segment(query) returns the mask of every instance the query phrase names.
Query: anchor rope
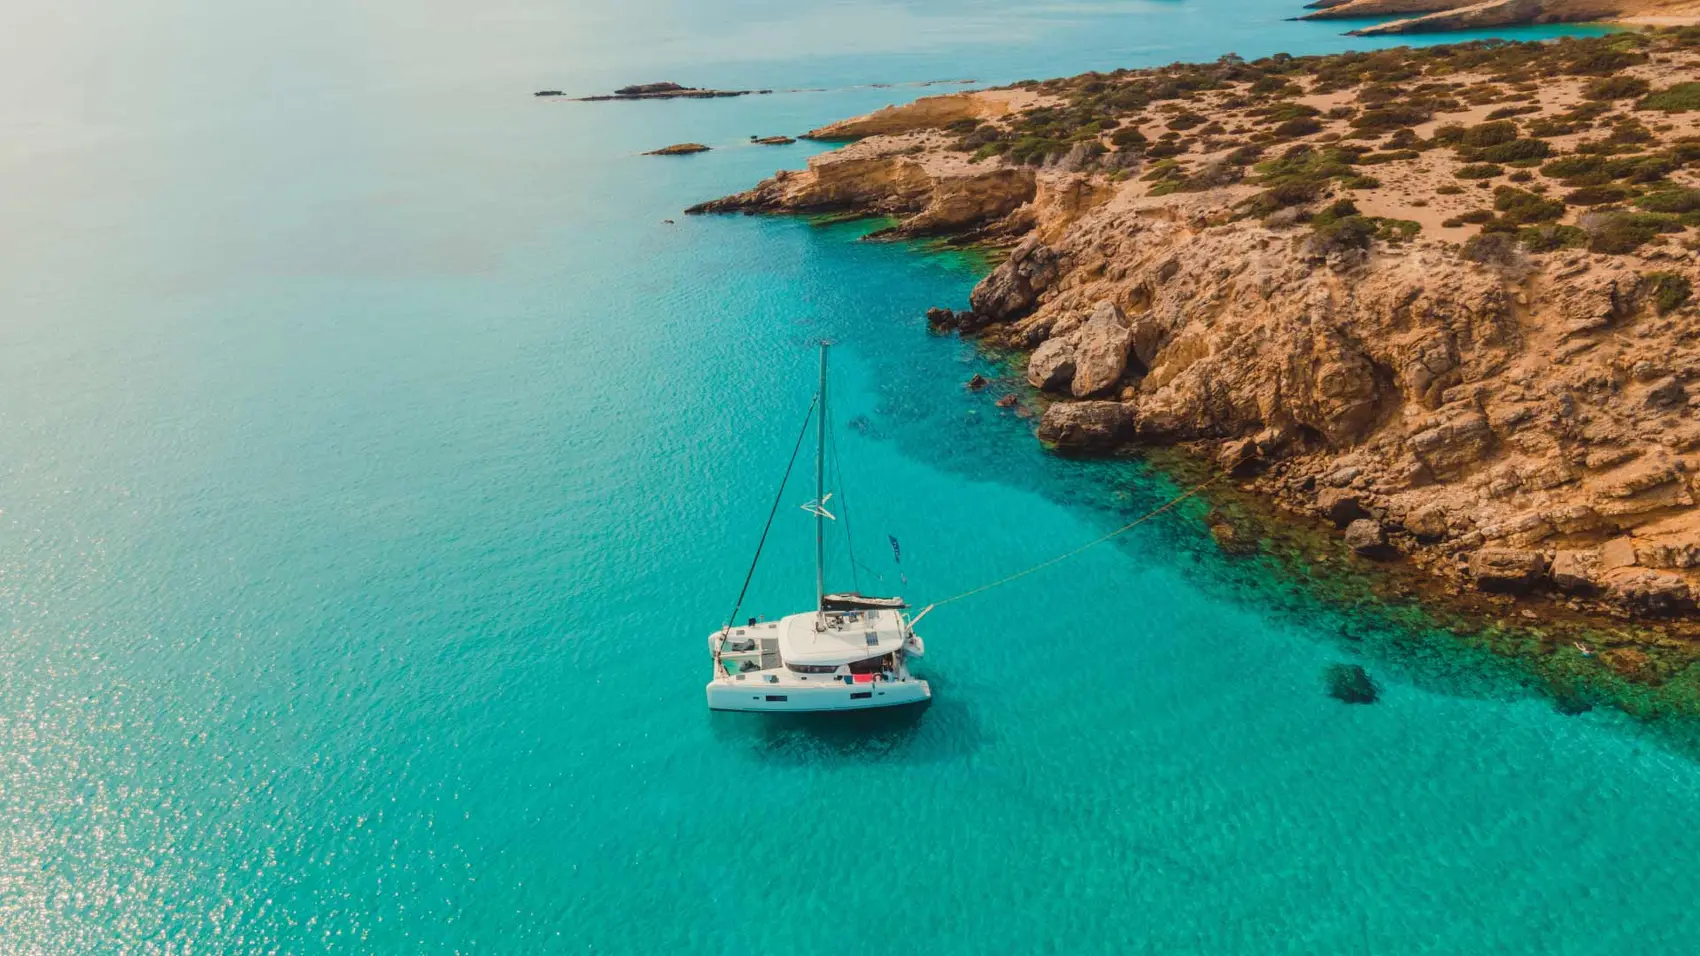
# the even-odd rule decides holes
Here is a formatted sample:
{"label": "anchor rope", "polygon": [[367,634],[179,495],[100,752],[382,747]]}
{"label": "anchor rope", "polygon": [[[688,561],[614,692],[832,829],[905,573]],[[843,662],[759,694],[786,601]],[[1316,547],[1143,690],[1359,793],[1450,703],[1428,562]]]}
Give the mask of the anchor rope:
{"label": "anchor rope", "polygon": [[991,582],[931,603],[927,610],[949,604],[1011,582],[1073,557],[1089,549],[1121,535],[1193,497],[1211,485],[1229,476],[1237,466],[1254,455],[1254,451],[1207,480],[1191,487],[1180,495],[1128,523],[1082,545],[1027,568]]}
{"label": "anchor rope", "polygon": [[729,631],[735,622],[759,561],[760,555],[782,500],[784,493],[804,439],[807,434],[809,424],[819,403],[820,397],[818,392],[810,405],[800,428],[796,443],[763,529],[753,558],[734,606],[723,629],[723,634]]}

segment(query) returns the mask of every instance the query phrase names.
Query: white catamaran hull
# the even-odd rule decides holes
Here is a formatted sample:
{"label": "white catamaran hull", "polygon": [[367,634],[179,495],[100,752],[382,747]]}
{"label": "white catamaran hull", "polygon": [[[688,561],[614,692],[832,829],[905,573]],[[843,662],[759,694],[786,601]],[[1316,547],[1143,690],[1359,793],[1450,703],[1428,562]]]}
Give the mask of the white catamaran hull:
{"label": "white catamaran hull", "polygon": [[926,681],[917,679],[858,684],[826,683],[816,686],[800,686],[796,684],[771,684],[754,680],[738,680],[734,679],[711,680],[706,687],[708,707],[713,710],[782,713],[864,710],[923,703],[931,698],[930,688]]}

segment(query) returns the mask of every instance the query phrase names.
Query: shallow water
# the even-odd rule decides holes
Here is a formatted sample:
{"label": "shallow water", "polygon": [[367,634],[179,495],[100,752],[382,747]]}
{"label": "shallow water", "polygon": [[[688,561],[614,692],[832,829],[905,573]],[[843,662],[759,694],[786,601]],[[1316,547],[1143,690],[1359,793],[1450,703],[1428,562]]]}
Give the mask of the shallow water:
{"label": "shallow water", "polygon": [[[1377,627],[1373,612],[1283,600],[1288,584],[1224,564],[1187,513],[928,618],[934,706],[844,723],[707,714],[705,636],[728,612],[812,385],[812,340],[836,339],[836,419],[864,587],[929,600],[982,583],[1102,532],[1174,491],[1136,464],[1082,465],[1044,456],[1020,421],[960,387],[987,359],[923,327],[926,305],[961,305],[981,266],[970,258],[852,241],[860,227],[678,215],[682,207],[803,161],[810,147],[745,147],[748,135],[794,131],[922,92],[865,84],[970,77],[991,82],[1169,60],[1346,49],[1335,28],[1289,23],[1290,6],[1233,2],[620,5],[373,3],[335,12],[262,1],[213,9],[159,0],[122,9],[30,2],[0,46],[14,88],[0,120],[0,667],[0,952],[1165,952],[1679,952],[1695,934],[1697,768],[1602,710],[1565,718],[1508,673],[1442,654],[1365,652],[1383,700],[1349,708],[1322,694],[1320,669],[1355,652],[1341,631]],[[749,613],[784,614],[809,600],[811,541],[793,488],[748,603]],[[586,93],[657,78],[706,85],[828,89],[699,103],[581,104],[532,99],[538,87]],[[718,148],[684,160],[637,158],[639,151],[690,138]]]}

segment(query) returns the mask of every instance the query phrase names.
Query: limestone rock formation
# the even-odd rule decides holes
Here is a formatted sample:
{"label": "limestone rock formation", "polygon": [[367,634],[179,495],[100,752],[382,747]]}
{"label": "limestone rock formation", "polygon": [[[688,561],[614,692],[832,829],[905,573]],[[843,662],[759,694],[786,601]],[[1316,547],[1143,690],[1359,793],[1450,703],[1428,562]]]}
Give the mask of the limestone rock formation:
{"label": "limestone rock formation", "polygon": [[1484,548],[1469,555],[1469,570],[1477,586],[1483,590],[1508,593],[1522,593],[1534,587],[1547,571],[1547,560],[1538,552],[1496,548]]}
{"label": "limestone rock formation", "polygon": [[1040,390],[1056,392],[1068,388],[1076,375],[1074,344],[1066,338],[1054,338],[1042,343],[1029,357],[1026,373],[1027,382]]}
{"label": "limestone rock formation", "polygon": [[1126,370],[1128,355],[1133,343],[1132,332],[1122,311],[1112,302],[1105,302],[1098,305],[1072,338],[1075,370],[1069,389],[1077,399],[1103,394],[1117,384]]}
{"label": "limestone rock formation", "polygon": [[[1400,91],[1326,71],[1331,60],[1209,65],[1198,92],[1176,94],[1161,85],[1181,68],[1051,82],[880,115],[878,126],[841,125],[863,138],[694,212],[841,212],[897,217],[899,234],[932,234],[993,244],[1006,254],[969,294],[969,310],[929,313],[929,325],[1026,353],[1028,383],[1058,399],[1042,414],[1039,436],[1064,451],[1107,450],[1123,443],[1184,443],[1291,510],[1324,516],[1342,530],[1370,520],[1386,545],[1452,586],[1512,592],[1550,590],[1559,599],[1633,614],[1691,614],[1700,591],[1700,111],[1570,110],[1599,76],[1584,71],[1542,73],[1539,98],[1517,89],[1527,48],[1467,48],[1468,57],[1507,57],[1502,73],[1461,69],[1456,55],[1411,50],[1378,51],[1376,69],[1405,70]],[[1700,43],[1657,33],[1615,86],[1658,90],[1688,81],[1700,66]],[[1119,86],[1162,105],[1129,109],[1097,138],[1059,140],[1049,153],[1021,153],[1065,108],[1105,106]],[[1488,166],[1484,189],[1457,175],[1476,149],[1462,135],[1549,156],[1546,165]],[[1616,206],[1572,202],[1571,169],[1622,166],[1647,182],[1598,188]],[[1627,241],[1601,231],[1649,202],[1690,212],[1654,215]],[[1553,56],[1626,56],[1608,40],[1565,41]],[[1508,256],[1469,251],[1491,218]],[[1401,113],[1402,92],[1437,84],[1441,97]],[[1309,119],[1280,133],[1273,112]],[[1353,543],[1374,546],[1369,524],[1356,528]]]}
{"label": "limestone rock formation", "polygon": [[1387,559],[1395,556],[1396,552],[1389,543],[1385,532],[1379,523],[1372,519],[1365,518],[1352,521],[1345,530],[1345,542],[1356,554],[1376,559]]}
{"label": "limestone rock formation", "polygon": [[1119,402],[1107,401],[1055,403],[1043,413],[1038,430],[1038,438],[1054,445],[1058,450],[1074,452],[1100,452],[1110,450],[1128,440],[1133,433],[1133,419],[1128,408]]}

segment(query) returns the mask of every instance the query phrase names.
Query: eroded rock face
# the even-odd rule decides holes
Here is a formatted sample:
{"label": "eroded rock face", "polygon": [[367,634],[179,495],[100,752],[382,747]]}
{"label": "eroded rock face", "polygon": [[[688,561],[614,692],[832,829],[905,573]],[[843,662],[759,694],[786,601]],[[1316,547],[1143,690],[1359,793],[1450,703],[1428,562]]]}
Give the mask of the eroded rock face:
{"label": "eroded rock face", "polygon": [[1522,593],[1528,591],[1541,581],[1547,570],[1546,558],[1538,552],[1506,549],[1481,549],[1469,557],[1469,570],[1477,586],[1482,590],[1504,593]]}
{"label": "eroded rock face", "polygon": [[1694,594],[1686,579],[1674,572],[1640,568],[1632,568],[1615,572],[1606,578],[1609,596],[1631,612],[1646,616],[1667,616],[1694,610]]}
{"label": "eroded rock face", "polygon": [[1044,412],[1038,430],[1039,438],[1054,445],[1058,450],[1075,453],[1108,451],[1126,442],[1133,434],[1133,417],[1130,410],[1122,403],[1110,401],[1082,401],[1055,403]]}
{"label": "eroded rock face", "polygon": [[1064,338],[1047,340],[1029,356],[1026,373],[1027,380],[1033,387],[1046,391],[1060,391],[1068,388],[1075,375],[1075,356],[1072,342]]}
{"label": "eroded rock face", "polygon": [[1553,585],[1565,591],[1584,594],[1594,593],[1599,583],[1599,553],[1593,550],[1559,550],[1554,553],[1551,564],[1550,575]]}
{"label": "eroded rock face", "polygon": [[1317,493],[1316,505],[1319,512],[1340,528],[1344,528],[1356,521],[1369,517],[1369,513],[1364,509],[1359,495],[1349,490],[1337,488],[1325,488]]}
{"label": "eroded rock face", "polygon": [[1122,311],[1112,301],[1098,304],[1089,318],[1075,334],[1073,348],[1075,369],[1070,388],[1074,397],[1083,398],[1101,394],[1116,386],[1122,378],[1133,342],[1132,332]]}
{"label": "eroded rock face", "polygon": [[1060,258],[1056,252],[1033,237],[1020,243],[1005,261],[975,287],[970,296],[972,310],[998,320],[1006,321],[1024,316],[1034,308],[1040,295],[1056,281],[1060,272]]}
{"label": "eroded rock face", "polygon": [[1345,542],[1353,551],[1362,556],[1383,560],[1396,556],[1396,551],[1390,546],[1384,530],[1379,523],[1372,519],[1365,518],[1353,521],[1347,527],[1345,533]]}

